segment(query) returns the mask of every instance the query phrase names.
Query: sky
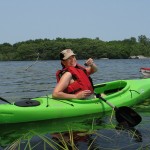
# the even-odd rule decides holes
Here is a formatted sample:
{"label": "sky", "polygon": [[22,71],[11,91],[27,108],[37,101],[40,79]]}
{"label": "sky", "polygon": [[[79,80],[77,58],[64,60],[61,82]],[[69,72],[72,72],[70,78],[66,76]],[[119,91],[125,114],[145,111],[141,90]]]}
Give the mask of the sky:
{"label": "sky", "polygon": [[55,39],[59,37],[62,38],[90,38],[94,39],[98,37],[100,40],[105,41],[121,40],[128,39],[132,37],[138,38],[139,35],[144,35],[148,38],[150,38],[150,0],[0,0],[0,44],[7,43],[13,44],[19,42],[30,40],[41,39]]}

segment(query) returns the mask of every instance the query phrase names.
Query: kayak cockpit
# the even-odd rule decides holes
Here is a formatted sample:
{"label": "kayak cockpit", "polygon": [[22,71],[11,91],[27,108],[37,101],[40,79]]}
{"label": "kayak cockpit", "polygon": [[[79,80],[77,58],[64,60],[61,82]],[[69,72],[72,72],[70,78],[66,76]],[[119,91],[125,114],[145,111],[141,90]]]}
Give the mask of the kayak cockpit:
{"label": "kayak cockpit", "polygon": [[127,82],[125,81],[119,80],[117,81],[109,82],[106,84],[98,84],[94,86],[94,92],[97,94],[101,94],[102,93],[108,96],[109,95],[115,94],[122,91],[122,92],[128,90],[129,86],[127,86]]}

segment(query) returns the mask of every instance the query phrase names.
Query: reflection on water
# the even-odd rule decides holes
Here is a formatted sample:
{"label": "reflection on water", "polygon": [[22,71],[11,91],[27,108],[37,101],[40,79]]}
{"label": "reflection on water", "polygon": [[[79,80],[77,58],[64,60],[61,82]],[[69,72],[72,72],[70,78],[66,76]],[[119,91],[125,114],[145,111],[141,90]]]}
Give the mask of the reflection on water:
{"label": "reflection on water", "polygon": [[36,140],[40,138],[40,140],[44,140],[43,139],[46,134],[50,138],[56,138],[56,136],[63,135],[65,134],[64,139],[67,134],[67,132],[70,132],[71,134],[75,134],[75,132],[77,137],[78,133],[83,136],[82,133],[86,134],[88,131],[89,135],[94,132],[94,131],[102,128],[110,128],[110,125],[107,125],[103,122],[102,121],[98,114],[92,114],[94,115],[89,115],[81,117],[68,118],[51,120],[36,122],[27,123],[11,124],[10,125],[8,124],[0,125],[0,132],[1,134],[0,139],[0,144],[2,147],[6,147],[13,143],[15,141],[19,140],[25,141],[28,139],[30,139],[31,143],[35,143],[35,139]]}
{"label": "reflection on water", "polygon": [[92,115],[84,116],[82,117],[68,118],[56,120],[50,120],[38,122],[25,123],[8,125],[0,125],[0,132],[1,134],[0,139],[0,143],[1,147],[8,149],[16,149],[20,147],[21,150],[28,149],[32,148],[37,150],[41,149],[75,149],[79,149],[83,150],[90,149],[88,150],[98,149],[96,150],[103,149],[115,149],[122,148],[123,150],[130,149],[136,149],[144,147],[149,148],[149,142],[145,140],[145,136],[149,136],[150,132],[149,130],[145,131],[148,133],[144,133],[143,130],[134,128],[115,128],[115,124],[111,123],[109,119],[110,119],[110,113],[104,118],[99,117],[99,114],[94,114]]}
{"label": "reflection on water", "polygon": [[14,124],[10,125],[6,124],[4,125],[0,125],[0,132],[1,134],[0,139],[0,143],[1,147],[8,149],[16,149],[20,147],[21,150],[26,149],[32,148],[37,149],[45,149],[47,146],[47,149],[80,149],[85,150],[87,149],[91,150],[96,149],[106,149],[110,148],[113,149],[117,149],[121,146],[124,150],[127,149],[135,149],[143,146],[143,142],[141,140],[137,140],[139,134],[142,139],[146,135],[141,134],[141,129],[132,129],[134,128],[126,129],[122,129],[116,130],[115,125],[115,119],[113,123],[110,122],[110,114],[103,118],[99,117],[99,114],[92,114],[94,115],[89,115],[81,117],[69,118],[62,119],[56,120],[51,120],[36,122],[26,123]]}
{"label": "reflection on water", "polygon": [[[62,119],[50,121],[44,121],[36,123],[31,123],[7,125],[0,125],[0,146],[4,148],[10,146],[15,141],[12,148],[18,147],[19,143],[21,146],[21,150],[26,148],[28,149],[31,147],[35,149],[45,149],[45,147],[51,147],[51,149],[55,149],[55,147],[59,147],[56,143],[51,141],[57,141],[61,138],[64,142],[72,144],[73,141],[75,145],[81,149],[87,149],[87,147],[100,149],[117,149],[121,148],[121,150],[130,149],[136,149],[141,148],[146,149],[150,149],[150,133],[149,126],[150,114],[149,116],[150,108],[150,101],[148,100],[142,104],[135,107],[135,108],[139,113],[142,117],[142,122],[137,126],[135,130],[115,130],[115,119],[113,123],[110,120],[110,115],[103,118],[99,118],[99,116],[94,116],[79,118]],[[60,62],[56,60],[57,61],[38,61],[35,65],[33,61],[14,61],[0,62],[0,96],[10,101],[19,101],[25,99],[37,97],[50,94],[55,86],[56,83],[55,74],[56,71],[61,68]],[[114,80],[127,79],[138,79],[143,78],[142,74],[139,71],[141,67],[149,67],[149,60],[95,60],[96,63],[99,69],[98,72],[92,75],[93,81],[95,83],[100,83]],[[143,141],[136,141],[134,133],[140,133]],[[84,64],[85,60],[79,60],[79,64]],[[67,139],[73,139],[69,143]],[[27,69],[26,68],[32,64],[34,64]]]}

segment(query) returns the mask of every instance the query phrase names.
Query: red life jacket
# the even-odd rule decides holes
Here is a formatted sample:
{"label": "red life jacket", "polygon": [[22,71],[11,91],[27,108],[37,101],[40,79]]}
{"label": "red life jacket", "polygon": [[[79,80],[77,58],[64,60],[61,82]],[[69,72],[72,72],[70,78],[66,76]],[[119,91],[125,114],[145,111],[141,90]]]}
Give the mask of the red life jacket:
{"label": "red life jacket", "polygon": [[90,77],[85,68],[79,65],[76,65],[76,67],[72,67],[72,66],[65,68],[62,70],[58,70],[56,74],[57,81],[58,83],[60,79],[63,74],[68,71],[69,72],[72,74],[72,78],[74,79],[74,82],[68,85],[68,86],[65,90],[64,92],[72,94],[76,94],[77,93],[80,91],[86,90],[90,90],[93,94],[93,85]]}

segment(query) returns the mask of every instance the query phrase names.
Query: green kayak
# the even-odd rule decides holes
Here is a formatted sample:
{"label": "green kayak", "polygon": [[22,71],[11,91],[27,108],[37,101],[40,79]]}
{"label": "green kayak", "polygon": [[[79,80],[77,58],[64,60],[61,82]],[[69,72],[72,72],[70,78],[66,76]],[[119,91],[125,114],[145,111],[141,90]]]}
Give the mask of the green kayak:
{"label": "green kayak", "polygon": [[[51,95],[50,95],[28,100],[16,102],[3,104],[0,104],[0,124],[9,123],[14,123],[27,122],[43,120],[72,117],[98,113],[102,113],[113,110],[112,109],[108,104],[107,104],[100,99],[98,98],[94,98],[83,100],[75,99],[69,100],[53,99]],[[124,80],[120,80],[109,82],[98,84],[95,85],[95,89],[94,90],[96,94],[104,93],[105,94],[104,98],[110,103],[118,107],[123,106],[128,106],[130,107],[140,103],[149,98],[150,98],[150,79],[146,79]]]}

